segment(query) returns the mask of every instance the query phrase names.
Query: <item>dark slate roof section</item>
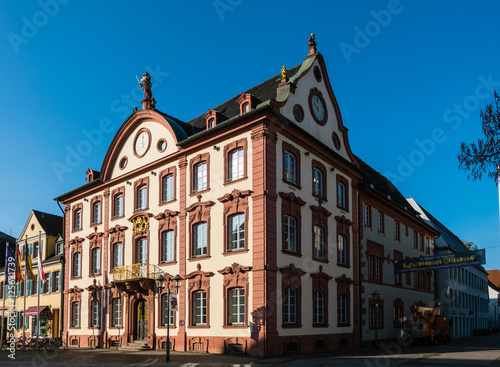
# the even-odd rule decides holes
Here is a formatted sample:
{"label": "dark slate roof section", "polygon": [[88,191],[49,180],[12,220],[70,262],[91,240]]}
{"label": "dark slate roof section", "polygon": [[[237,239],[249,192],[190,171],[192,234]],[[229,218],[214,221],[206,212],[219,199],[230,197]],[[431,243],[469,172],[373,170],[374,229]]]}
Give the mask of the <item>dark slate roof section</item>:
{"label": "dark slate roof section", "polygon": [[[367,182],[367,189],[371,190],[402,209],[421,220],[417,211],[413,209],[406,199],[399,191],[390,180],[371,167],[357,156],[356,157],[360,164],[360,170],[365,174]],[[390,196],[390,199],[387,197]]]}
{"label": "dark slate roof section", "polygon": [[179,142],[202,130],[203,130],[180,120],[162,112],[158,110],[154,110],[165,118],[169,123],[175,133],[176,137]]}
{"label": "dark slate roof section", "polygon": [[56,236],[62,233],[63,229],[63,217],[60,216],[33,210],[34,214],[47,235],[51,235]]}
{"label": "dark slate roof section", "polygon": [[427,211],[419,204],[420,207],[424,213],[430,220],[431,224],[437,231],[441,233],[441,237],[452,250],[457,253],[462,253],[469,252],[465,246],[459,238],[438,220]]}
{"label": "dark slate roof section", "polygon": [[[229,119],[240,114],[239,104],[237,102],[242,93],[250,94],[262,102],[264,102],[276,98],[276,92],[281,78],[281,74],[279,74],[250,89],[237,95],[229,100],[214,108],[213,109]],[[202,130],[206,130],[206,123],[203,114],[187,122],[189,124]],[[302,64],[300,64],[288,70],[289,79],[299,70]]]}

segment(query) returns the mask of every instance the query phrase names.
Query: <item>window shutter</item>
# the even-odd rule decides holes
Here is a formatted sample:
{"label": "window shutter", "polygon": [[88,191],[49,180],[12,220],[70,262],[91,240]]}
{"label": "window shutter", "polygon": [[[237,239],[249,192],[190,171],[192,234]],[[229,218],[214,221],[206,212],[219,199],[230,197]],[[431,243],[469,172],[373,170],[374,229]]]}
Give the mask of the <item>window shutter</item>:
{"label": "window shutter", "polygon": [[31,295],[32,289],[32,280],[30,279],[28,279],[26,285],[26,295]]}
{"label": "window shutter", "polygon": [[16,314],[16,329],[19,329],[20,327],[20,311],[17,311]]}
{"label": "window shutter", "polygon": [[59,280],[58,284],[59,282],[58,287],[59,291],[62,291],[62,270],[59,274]]}
{"label": "window shutter", "polygon": [[53,289],[52,284],[53,286],[53,272],[51,272],[48,278],[48,292],[51,293],[52,293]]}
{"label": "window shutter", "polygon": [[42,294],[44,293],[44,282],[41,276],[39,276],[38,285],[39,283],[39,293]]}

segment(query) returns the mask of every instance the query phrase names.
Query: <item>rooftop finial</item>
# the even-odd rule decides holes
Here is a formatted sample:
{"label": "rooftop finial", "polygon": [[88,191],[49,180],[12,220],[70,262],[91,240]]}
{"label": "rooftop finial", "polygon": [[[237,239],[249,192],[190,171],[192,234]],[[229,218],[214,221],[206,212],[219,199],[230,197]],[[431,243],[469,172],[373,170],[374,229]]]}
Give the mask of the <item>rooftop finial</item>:
{"label": "rooftop finial", "polygon": [[151,78],[148,72],[145,72],[139,83],[139,85],[143,90],[144,94],[144,98],[141,102],[144,110],[149,109],[155,109],[155,106],[156,102],[154,98],[152,98],[152,94],[151,89],[152,85],[151,82]]}
{"label": "rooftop finial", "polygon": [[311,35],[309,38],[309,51],[308,56],[309,56],[317,52],[315,38],[315,34],[313,33],[311,33]]}
{"label": "rooftop finial", "polygon": [[285,66],[283,66],[281,70],[281,80],[279,86],[281,86],[287,83],[288,79],[288,72]]}

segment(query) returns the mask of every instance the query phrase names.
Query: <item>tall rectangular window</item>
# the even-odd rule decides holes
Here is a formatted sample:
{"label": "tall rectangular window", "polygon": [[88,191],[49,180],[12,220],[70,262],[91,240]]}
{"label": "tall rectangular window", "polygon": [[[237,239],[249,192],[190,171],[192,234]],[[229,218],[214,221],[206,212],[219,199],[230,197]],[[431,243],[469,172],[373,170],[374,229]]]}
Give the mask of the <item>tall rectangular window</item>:
{"label": "tall rectangular window", "polygon": [[78,230],[82,228],[81,217],[81,209],[77,209],[79,210],[75,210],[74,215],[73,228],[74,230]]}
{"label": "tall rectangular window", "polygon": [[295,218],[287,215],[284,215],[284,248],[286,251],[297,252],[297,226]]}
{"label": "tall rectangular window", "polygon": [[81,275],[81,253],[74,253],[73,256],[73,274],[72,272],[73,277],[80,277]]}
{"label": "tall rectangular window", "polygon": [[337,205],[341,208],[346,208],[346,188],[344,184],[339,182],[337,185]]}
{"label": "tall rectangular window", "polygon": [[194,176],[193,184],[194,184],[193,192],[197,192],[206,190],[208,186],[207,185],[207,162],[202,162],[196,165],[195,165],[193,174]]}
{"label": "tall rectangular window", "polygon": [[162,263],[165,263],[174,261],[174,245],[175,241],[174,237],[174,233],[173,229],[168,231],[163,231],[161,235],[162,247],[162,257],[161,259]]}
{"label": "tall rectangular window", "polygon": [[413,245],[414,249],[418,249],[418,234],[415,230],[413,233],[414,233]]}
{"label": "tall rectangular window", "polygon": [[396,241],[399,241],[400,239],[400,225],[399,221],[395,220],[394,223],[394,236]]}
{"label": "tall rectangular window", "polygon": [[92,211],[92,224],[96,224],[101,223],[101,202],[97,202],[93,204]]}
{"label": "tall rectangular window", "polygon": [[382,327],[383,307],[382,305],[374,304],[370,304],[369,307],[369,327],[371,328],[375,328],[379,329]]}
{"label": "tall rectangular window", "polygon": [[92,254],[91,272],[92,275],[101,273],[101,261],[100,257],[101,253],[100,254],[101,249],[99,248],[93,248],[91,254]]}
{"label": "tall rectangular window", "polygon": [[378,212],[378,232],[380,233],[384,233],[385,226],[384,225],[384,214],[380,212]]}
{"label": "tall rectangular window", "polygon": [[314,324],[324,324],[325,322],[325,293],[321,291],[315,291],[314,294],[314,301],[313,299],[314,307],[313,312]]}
{"label": "tall rectangular window", "polygon": [[75,328],[80,327],[79,320],[80,322],[80,303],[78,302],[73,302],[72,305],[72,313],[71,326]]}
{"label": "tall rectangular window", "polygon": [[285,152],[284,167],[284,175],[285,175],[284,179],[289,182],[296,184],[297,180],[296,161],[296,157],[291,153],[287,151]]}
{"label": "tall rectangular window", "polygon": [[347,324],[348,320],[347,321],[348,302],[347,295],[345,294],[340,294],[339,296],[338,311],[338,323],[341,324]]}
{"label": "tall rectangular window", "polygon": [[207,222],[203,222],[193,225],[193,257],[203,256],[207,255]]}
{"label": "tall rectangular window", "polygon": [[324,259],[325,255],[325,245],[324,230],[323,228],[318,226],[314,226],[314,257],[320,259]]}
{"label": "tall rectangular window", "polygon": [[381,259],[377,257],[375,260],[375,271],[376,279],[379,280],[381,279]]}
{"label": "tall rectangular window", "polygon": [[234,288],[229,290],[229,296],[228,294],[229,302],[229,325],[243,325],[245,321],[245,292],[243,288]]}
{"label": "tall rectangular window", "polygon": [[339,234],[338,237],[338,263],[342,265],[348,265],[347,258],[347,239],[345,235]]}
{"label": "tall rectangular window", "polygon": [[162,201],[163,203],[168,202],[174,200],[174,176],[175,175],[172,174],[162,177]]}
{"label": "tall rectangular window", "polygon": [[59,292],[61,288],[60,287],[60,271],[55,271],[53,277],[53,288],[52,286],[53,292]]}
{"label": "tall rectangular window", "polygon": [[142,238],[137,241],[137,262],[139,263],[146,264],[148,263],[147,250],[147,240],[146,238]]}
{"label": "tall rectangular window", "polygon": [[92,300],[91,303],[91,314],[92,312],[91,319],[91,323],[92,327],[99,327],[100,325],[100,312],[99,301],[97,300]]}
{"label": "tall rectangular window", "polygon": [[162,320],[161,325],[164,326],[170,325],[174,325],[174,311],[169,307],[167,294],[163,294],[161,300],[162,298]]}
{"label": "tall rectangular window", "polygon": [[297,289],[290,287],[285,289],[284,312],[284,324],[297,324]]}
{"label": "tall rectangular window", "polygon": [[371,227],[371,208],[370,206],[365,204],[364,207],[364,222],[365,226]]}
{"label": "tall rectangular window", "polygon": [[228,251],[232,251],[242,249],[244,249],[245,245],[245,230],[244,225],[245,223],[244,214],[240,213],[229,217],[229,236]]}
{"label": "tall rectangular window", "polygon": [[243,148],[242,148],[231,151],[229,154],[229,170],[228,181],[232,181],[240,179],[244,177],[244,152]]}
{"label": "tall rectangular window", "polygon": [[112,326],[115,327],[121,327],[122,311],[122,309],[121,298],[113,298],[112,303],[112,313],[113,311],[112,318]]}
{"label": "tall rectangular window", "polygon": [[119,267],[123,266],[123,247],[122,243],[115,243],[113,247],[113,267]]}
{"label": "tall rectangular window", "polygon": [[207,305],[206,292],[204,291],[193,292],[193,325],[195,326],[202,325],[206,325],[207,319],[207,312],[206,307]]}
{"label": "tall rectangular window", "polygon": [[321,197],[324,197],[323,178],[323,172],[316,168],[314,168],[313,171],[313,191],[314,195]]}
{"label": "tall rectangular window", "polygon": [[373,256],[369,256],[368,259],[368,268],[369,278],[372,279],[374,278],[374,258]]}
{"label": "tall rectangular window", "polygon": [[145,185],[141,186],[137,189],[137,202],[136,209],[139,210],[146,209],[147,207],[147,186]]}
{"label": "tall rectangular window", "polygon": [[123,215],[123,195],[121,194],[117,195],[115,195],[113,201],[114,208],[113,213],[113,217],[115,218],[122,217]]}

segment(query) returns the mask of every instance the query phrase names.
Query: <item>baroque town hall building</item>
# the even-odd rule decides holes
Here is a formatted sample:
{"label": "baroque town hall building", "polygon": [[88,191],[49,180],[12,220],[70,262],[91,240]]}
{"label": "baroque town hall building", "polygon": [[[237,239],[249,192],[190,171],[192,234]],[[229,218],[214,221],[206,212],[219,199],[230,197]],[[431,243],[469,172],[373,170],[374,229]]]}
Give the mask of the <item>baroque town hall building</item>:
{"label": "baroque town hall building", "polygon": [[[238,351],[257,356],[263,356],[360,346],[362,339],[373,339],[373,328],[385,325],[373,325],[370,295],[361,295],[361,267],[370,285],[389,283],[391,292],[412,293],[412,301],[431,304],[434,286],[415,288],[408,280],[395,283],[390,260],[405,255],[403,248],[386,250],[379,244],[385,235],[376,229],[377,205],[386,209],[386,215],[401,215],[401,242],[408,242],[414,256],[412,220],[426,239],[436,234],[412,213],[366,187],[364,196],[373,209],[373,226],[363,225],[359,188],[366,180],[366,168],[351,151],[337,102],[332,90],[322,55],[317,52],[313,34],[309,40],[309,53],[303,63],[250,89],[187,123],[157,110],[147,72],[142,80],[145,97],[140,110],[135,110],[119,129],[109,147],[100,172],[88,169],[86,184],[55,199],[65,204],[65,225],[64,334],[70,346],[116,347],[142,340],[154,349],[165,348],[168,327],[173,350],[202,351],[220,353]],[[159,295],[153,279],[161,273],[173,293],[176,289],[172,278],[178,273],[183,279],[178,291],[179,311],[166,314],[166,286]],[[392,299],[383,309],[387,320],[393,318]],[[361,243],[360,226],[375,233]],[[390,322],[388,335],[395,330]]]}

